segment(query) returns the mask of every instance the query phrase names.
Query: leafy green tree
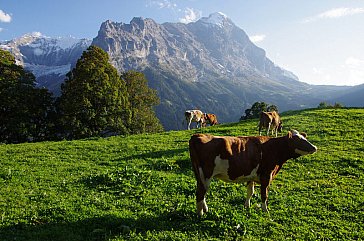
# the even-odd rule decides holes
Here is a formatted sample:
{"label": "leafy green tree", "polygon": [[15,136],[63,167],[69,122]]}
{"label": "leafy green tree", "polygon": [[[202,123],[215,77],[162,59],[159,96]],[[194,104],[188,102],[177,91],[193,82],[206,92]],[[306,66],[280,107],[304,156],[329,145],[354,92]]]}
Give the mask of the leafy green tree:
{"label": "leafy green tree", "polygon": [[272,104],[273,105],[269,105],[267,108],[267,111],[270,112],[274,111],[278,112],[278,107],[276,105]]}
{"label": "leafy green tree", "polygon": [[342,108],[345,106],[343,104],[336,102],[335,103],[333,107],[334,108]]}
{"label": "leafy green tree", "polygon": [[261,112],[266,111],[274,111],[278,112],[278,107],[275,105],[268,105],[267,103],[263,102],[255,102],[252,106],[252,107],[245,110],[245,116],[243,116],[239,119],[242,120],[255,118],[259,118]]}
{"label": "leafy green tree", "polygon": [[163,128],[159,120],[155,115],[153,107],[159,104],[159,98],[157,94],[156,90],[152,89],[148,87],[147,80],[143,73],[138,72],[134,71],[129,71],[123,74],[122,74],[121,78],[125,81],[129,98],[130,107],[131,113],[131,122],[129,126],[131,133],[142,133],[147,132],[149,133],[162,131]]}
{"label": "leafy green tree", "polygon": [[0,50],[0,136],[0,142],[16,143],[28,141],[41,141],[49,138],[50,132],[51,131],[49,115],[54,110],[52,97],[48,90],[35,88],[35,78],[33,74],[24,70],[22,66],[16,66],[15,59],[8,51]]}
{"label": "leafy green tree", "polygon": [[268,106],[268,104],[264,102],[256,102],[252,105],[251,110],[252,114],[251,118],[258,118],[261,112],[266,111]]}
{"label": "leafy green tree", "polygon": [[252,113],[250,108],[247,109],[243,112],[245,112],[245,116],[241,116],[239,121],[250,119],[252,118]]}
{"label": "leafy green tree", "polygon": [[320,102],[320,105],[319,103],[318,108],[327,108],[331,106],[327,103],[325,102],[324,102]]}
{"label": "leafy green tree", "polygon": [[75,67],[67,76],[65,83],[61,86],[62,94],[59,100],[59,111],[60,117],[65,133],[65,138],[82,138],[101,135],[109,132],[117,134],[129,134],[128,127],[131,120],[130,105],[128,99],[125,82],[119,76],[116,69],[109,63],[109,58],[106,52],[100,48],[95,46],[90,46],[82,55]]}

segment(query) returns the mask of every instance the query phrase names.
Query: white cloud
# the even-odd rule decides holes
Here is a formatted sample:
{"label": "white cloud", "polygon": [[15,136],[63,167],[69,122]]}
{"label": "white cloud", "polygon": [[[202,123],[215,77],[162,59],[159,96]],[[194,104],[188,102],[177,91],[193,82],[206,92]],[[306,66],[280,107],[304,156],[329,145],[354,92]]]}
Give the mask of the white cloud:
{"label": "white cloud", "polygon": [[360,59],[353,57],[348,57],[345,61],[345,63],[343,67],[346,69],[349,74],[348,73],[348,78],[351,84],[354,85],[363,84],[364,82],[364,59]]}
{"label": "white cloud", "polygon": [[329,70],[323,67],[313,67],[312,70],[312,72],[316,79],[320,80],[320,82],[315,84],[324,84],[326,85],[331,83],[335,80],[333,80]]}
{"label": "white cloud", "polygon": [[11,22],[11,16],[8,14],[4,12],[0,9],[0,22],[7,22],[7,23]]}
{"label": "white cloud", "polygon": [[339,18],[347,16],[350,16],[358,14],[364,14],[364,8],[335,8],[321,13],[317,15],[307,18],[302,22],[306,23],[316,21],[322,19],[328,19]]}
{"label": "white cloud", "polygon": [[359,59],[354,57],[350,57],[346,59],[345,64],[348,66],[355,68],[361,68],[359,67],[363,68],[364,66],[364,60]]}
{"label": "white cloud", "polygon": [[193,22],[199,19],[199,17],[200,19],[202,14],[201,11],[195,10],[191,8],[186,8],[185,11],[185,16],[179,19],[180,22],[184,23],[188,23]]}
{"label": "white cloud", "polygon": [[175,9],[177,6],[177,4],[172,1],[168,0],[150,0],[148,1],[146,6],[148,7],[152,6],[156,6],[161,9],[164,8],[171,9]]}
{"label": "white cloud", "polygon": [[349,58],[343,59],[341,63],[324,65],[313,67],[307,79],[312,79],[311,84],[330,85],[345,85],[350,86],[362,84],[364,83],[364,58],[348,57]]}
{"label": "white cloud", "polygon": [[263,41],[266,37],[266,35],[262,34],[260,35],[256,35],[248,37],[250,38],[250,39],[253,43],[257,43]]}

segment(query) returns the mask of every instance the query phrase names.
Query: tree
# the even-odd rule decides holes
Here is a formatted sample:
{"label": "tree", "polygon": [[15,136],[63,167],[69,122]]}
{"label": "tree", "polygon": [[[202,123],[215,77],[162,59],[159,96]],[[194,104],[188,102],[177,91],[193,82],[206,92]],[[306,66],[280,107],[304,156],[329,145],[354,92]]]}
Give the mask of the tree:
{"label": "tree", "polygon": [[155,115],[153,107],[159,104],[159,98],[157,94],[156,90],[149,88],[147,84],[147,80],[143,73],[138,72],[134,71],[129,71],[123,74],[122,74],[121,78],[125,81],[129,99],[131,114],[131,122],[129,126],[131,133],[158,132],[164,130],[159,120]]}
{"label": "tree", "polygon": [[264,102],[255,102],[252,106],[252,107],[245,110],[245,116],[241,116],[240,120],[250,119],[255,118],[259,118],[261,112],[266,111],[274,111],[278,112],[278,107],[275,105],[274,104],[270,105]]}
{"label": "tree", "polygon": [[252,118],[258,118],[261,112],[266,111],[268,106],[265,102],[256,102],[252,105],[251,110],[252,114]]}
{"label": "tree", "polygon": [[109,59],[107,53],[100,48],[95,46],[90,46],[82,55],[77,62],[76,66],[71,72],[67,74],[67,78],[61,89],[62,93],[59,102],[59,113],[64,132],[66,138],[82,138],[101,135],[107,132],[111,132],[117,134],[129,134],[128,126],[131,121],[130,105],[128,99],[125,82],[119,76],[116,69],[109,63]]}
{"label": "tree", "polygon": [[22,66],[16,65],[15,59],[8,51],[0,50],[0,136],[0,142],[16,143],[28,141],[38,141],[48,139],[50,132],[50,113],[54,110],[53,105],[53,99],[51,94],[48,90],[35,88],[35,78],[33,74],[24,70]]}
{"label": "tree", "polygon": [[342,108],[345,106],[343,104],[336,102],[335,103],[333,107],[334,108]]}
{"label": "tree", "polygon": [[343,104],[336,102],[335,101],[334,105],[332,105],[326,102],[320,102],[317,108],[321,109],[326,108],[343,108],[344,106]]}
{"label": "tree", "polygon": [[318,108],[321,108],[319,109],[324,108],[328,108],[330,105],[328,103],[324,102],[320,102],[318,106]]}
{"label": "tree", "polygon": [[267,111],[270,112],[274,111],[278,112],[278,107],[276,105],[272,104],[273,105],[269,105],[267,108]]}

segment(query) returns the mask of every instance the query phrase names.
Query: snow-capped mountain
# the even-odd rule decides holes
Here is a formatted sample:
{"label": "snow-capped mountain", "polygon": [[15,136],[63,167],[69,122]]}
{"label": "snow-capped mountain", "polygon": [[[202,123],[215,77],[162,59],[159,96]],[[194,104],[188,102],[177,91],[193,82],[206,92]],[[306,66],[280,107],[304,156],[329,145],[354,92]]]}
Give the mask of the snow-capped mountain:
{"label": "snow-capped mountain", "polygon": [[24,66],[24,68],[32,72],[37,77],[38,86],[51,87],[55,84],[63,81],[65,75],[69,72],[83,52],[91,44],[91,40],[85,39],[77,39],[73,37],[63,37],[53,38],[45,36],[38,32],[27,34],[13,40],[0,43],[0,48],[10,51],[14,56],[18,64]]}
{"label": "snow-capped mountain", "polygon": [[207,24],[210,24],[218,26],[222,28],[227,24],[231,24],[231,20],[229,20],[229,19],[224,13],[220,12],[215,12],[217,13],[210,14],[209,17],[202,17],[199,21],[203,22]]}

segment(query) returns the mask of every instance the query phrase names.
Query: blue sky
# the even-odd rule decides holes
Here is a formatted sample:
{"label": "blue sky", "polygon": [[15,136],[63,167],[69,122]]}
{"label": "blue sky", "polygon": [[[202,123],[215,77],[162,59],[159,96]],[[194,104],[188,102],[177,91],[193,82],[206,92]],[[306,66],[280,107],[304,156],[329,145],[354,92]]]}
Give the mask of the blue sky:
{"label": "blue sky", "polygon": [[314,84],[355,85],[364,83],[364,0],[308,0],[304,1],[290,0],[103,0],[63,0],[59,1],[41,0],[0,0],[0,40],[9,40],[23,35],[27,33],[38,32],[50,37],[69,36],[80,38],[92,38],[96,36],[102,22],[108,20],[127,23],[134,17],[153,18],[157,23],[170,22],[180,22],[187,23],[216,12],[221,12],[225,14],[239,27],[245,31],[256,45],[266,50],[268,56],[274,63],[291,71],[297,75],[301,81]]}

